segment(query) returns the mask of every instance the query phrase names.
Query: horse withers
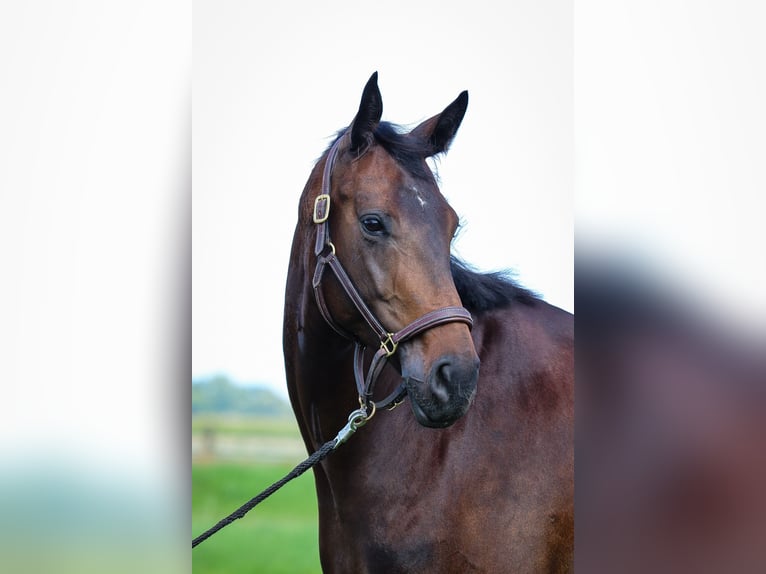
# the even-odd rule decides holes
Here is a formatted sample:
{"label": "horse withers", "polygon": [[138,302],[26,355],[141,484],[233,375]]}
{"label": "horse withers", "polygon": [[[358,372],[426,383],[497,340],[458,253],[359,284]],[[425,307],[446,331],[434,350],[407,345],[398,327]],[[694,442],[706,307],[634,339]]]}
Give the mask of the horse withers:
{"label": "horse withers", "polygon": [[573,564],[573,316],[548,304],[501,275],[478,273],[449,254],[459,218],[440,192],[426,159],[448,150],[467,109],[468,95],[466,91],[442,111],[409,131],[382,120],[382,100],[374,73],[363,90],[359,109],[350,126],[341,131],[316,164],[301,195],[286,288],[283,340],[289,395],[307,449],[312,453],[333,438],[359,406],[368,424],[314,469],[318,503],[321,564],[325,572],[435,572],[568,572]]}

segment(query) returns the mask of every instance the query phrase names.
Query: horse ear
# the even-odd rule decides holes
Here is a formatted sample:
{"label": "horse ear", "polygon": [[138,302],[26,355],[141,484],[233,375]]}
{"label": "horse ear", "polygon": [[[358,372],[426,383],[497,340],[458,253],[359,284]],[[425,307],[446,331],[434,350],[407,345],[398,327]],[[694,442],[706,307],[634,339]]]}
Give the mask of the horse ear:
{"label": "horse ear", "polygon": [[431,147],[430,156],[446,151],[454,138],[465,114],[468,103],[468,92],[464,91],[439,114],[423,122],[411,131],[410,135],[427,141]]}
{"label": "horse ear", "polygon": [[379,122],[382,116],[382,98],[377,83],[378,73],[374,72],[368,81],[364,88],[358,112],[352,123],[351,132],[351,140],[350,151],[358,155],[362,154],[372,142],[373,133]]}

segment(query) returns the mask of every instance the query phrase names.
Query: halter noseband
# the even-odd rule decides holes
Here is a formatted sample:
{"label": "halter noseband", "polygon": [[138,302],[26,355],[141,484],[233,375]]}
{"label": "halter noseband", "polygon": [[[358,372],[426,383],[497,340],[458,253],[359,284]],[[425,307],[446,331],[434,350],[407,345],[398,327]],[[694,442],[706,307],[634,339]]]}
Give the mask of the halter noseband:
{"label": "halter noseband", "polygon": [[[316,225],[315,253],[317,261],[312,283],[315,296],[320,312],[327,323],[340,335],[355,342],[354,359],[354,375],[361,405],[366,411],[370,406],[373,414],[377,408],[393,408],[402,402],[406,393],[406,388],[403,381],[389,396],[380,401],[374,401],[372,397],[375,383],[387,360],[396,352],[398,344],[412,338],[426,330],[449,322],[462,322],[471,327],[473,323],[470,313],[464,307],[450,306],[441,308],[428,312],[397,332],[388,332],[366,304],[337,257],[334,245],[330,242],[328,220],[330,209],[331,174],[338,151],[342,135],[333,145],[328,153],[323,172],[321,194],[314,199],[313,220]],[[333,320],[325,301],[321,286],[322,275],[326,266],[330,267],[344,291],[380,341],[380,348],[376,351],[365,377],[364,370],[364,351],[366,347],[353,335],[341,327]]]}

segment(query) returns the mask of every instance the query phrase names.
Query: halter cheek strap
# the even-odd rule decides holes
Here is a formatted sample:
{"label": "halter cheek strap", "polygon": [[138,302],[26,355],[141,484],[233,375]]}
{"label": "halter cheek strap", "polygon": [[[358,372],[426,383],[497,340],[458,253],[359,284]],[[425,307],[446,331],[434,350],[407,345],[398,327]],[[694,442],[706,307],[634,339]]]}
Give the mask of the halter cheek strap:
{"label": "halter cheek strap", "polygon": [[[354,375],[361,405],[365,408],[371,407],[373,413],[376,408],[396,407],[402,400],[407,392],[403,381],[397,389],[384,399],[376,402],[372,397],[376,381],[387,361],[396,351],[399,344],[416,336],[426,330],[450,322],[462,322],[471,327],[473,323],[470,313],[462,307],[449,306],[428,312],[397,332],[388,332],[364,301],[337,257],[335,247],[330,240],[328,221],[330,210],[330,184],[331,175],[342,136],[333,145],[328,154],[323,172],[321,194],[314,199],[313,221],[316,226],[316,237],[314,251],[317,261],[312,283],[316,301],[321,314],[327,323],[339,334],[345,338],[355,341],[354,362]],[[326,304],[321,286],[324,269],[329,266],[346,294],[380,341],[380,346],[374,355],[366,375],[364,373],[364,352],[366,348],[356,337],[334,321]]]}

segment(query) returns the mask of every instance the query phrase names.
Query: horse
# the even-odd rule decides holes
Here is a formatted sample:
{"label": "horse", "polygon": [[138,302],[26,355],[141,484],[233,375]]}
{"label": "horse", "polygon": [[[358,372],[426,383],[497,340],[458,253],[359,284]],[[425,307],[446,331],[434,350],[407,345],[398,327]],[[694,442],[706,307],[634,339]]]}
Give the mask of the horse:
{"label": "horse", "polygon": [[359,107],[350,125],[339,132],[314,166],[300,198],[285,291],[283,346],[289,396],[307,451],[316,451],[354,418],[356,433],[313,469],[318,503],[320,562],[325,573],[570,572],[574,566],[574,322],[571,314],[548,303],[501,272],[482,273],[452,255],[450,247],[460,219],[440,191],[427,159],[446,153],[465,115],[469,94],[464,91],[440,113],[409,129],[382,120],[382,101],[375,72],[364,87]]}

